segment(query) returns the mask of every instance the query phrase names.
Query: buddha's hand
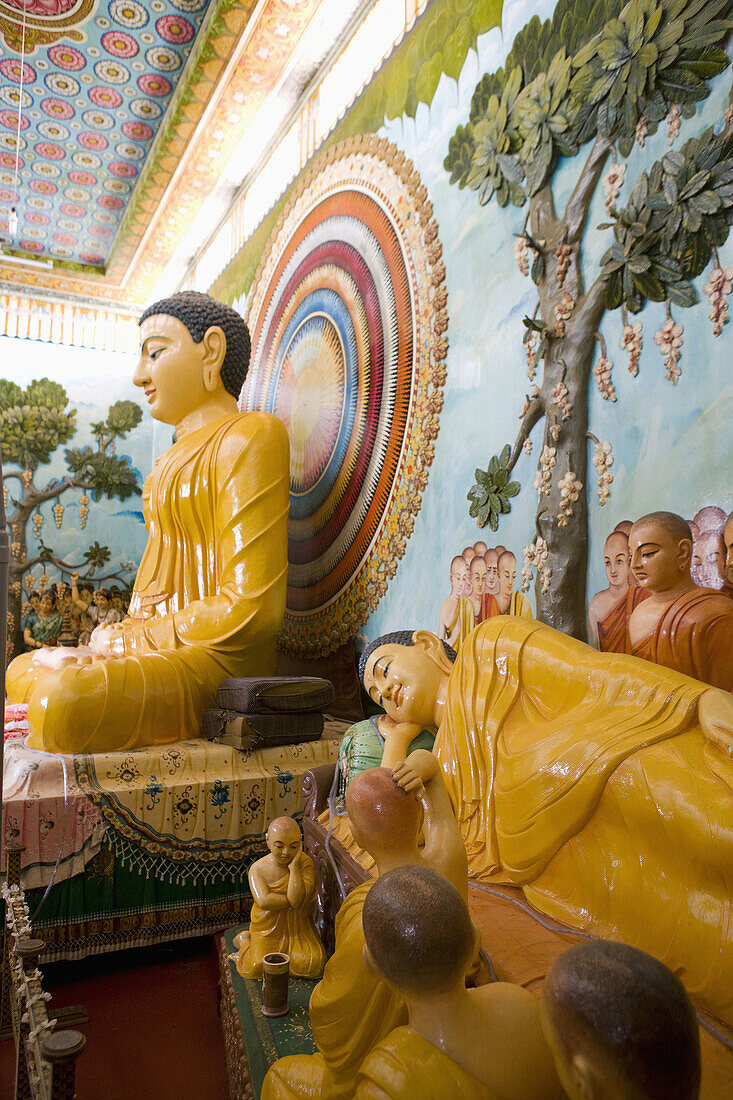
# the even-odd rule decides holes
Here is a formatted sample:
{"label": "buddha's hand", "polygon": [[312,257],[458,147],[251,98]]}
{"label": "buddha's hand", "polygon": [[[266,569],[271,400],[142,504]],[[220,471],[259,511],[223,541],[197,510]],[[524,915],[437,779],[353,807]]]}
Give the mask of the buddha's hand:
{"label": "buddha's hand", "polygon": [[392,777],[398,787],[408,793],[414,792],[419,799],[424,793],[424,784],[419,774],[405,762],[401,762],[392,769]]}
{"label": "buddha's hand", "polygon": [[122,657],[125,652],[125,630],[121,623],[99,625],[93,630],[90,639],[90,648],[95,657],[107,658]]}
{"label": "buddha's hand", "polygon": [[55,669],[59,669],[71,665],[90,664],[94,656],[88,646],[70,647],[52,647],[44,646],[33,654],[32,665]]}
{"label": "buddha's hand", "polygon": [[705,737],[733,759],[733,695],[721,689],[711,688],[701,696],[698,705],[698,718]]}

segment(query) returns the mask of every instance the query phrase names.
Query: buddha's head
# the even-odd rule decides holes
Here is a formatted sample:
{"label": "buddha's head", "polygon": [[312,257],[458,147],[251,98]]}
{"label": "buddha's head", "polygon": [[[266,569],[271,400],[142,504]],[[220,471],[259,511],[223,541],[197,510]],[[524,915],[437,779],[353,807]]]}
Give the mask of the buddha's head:
{"label": "buddha's head", "polygon": [[380,636],[363,651],[359,665],[360,677],[370,698],[396,722],[411,722],[426,728],[436,727],[436,705],[443,686],[447,683],[456,655],[454,650],[429,631],[399,631]]}
{"label": "buddha's head", "polygon": [[148,306],[140,318],[141,352],[132,381],[144,391],[154,418],[170,424],[179,424],[186,416],[215,399],[229,398],[238,399],[249,367],[250,339],[246,324],[236,311],[207,295],[187,290]]}
{"label": "buddha's head", "polygon": [[498,561],[499,557],[496,549],[490,548],[485,553],[484,558],[487,569],[487,579],[486,590],[493,595],[496,595],[499,591]]}
{"label": "buddha's head", "polygon": [[455,597],[461,597],[464,593],[465,582],[468,575],[468,566],[463,557],[460,555],[453,558],[450,568],[451,595]]}
{"label": "buddha's head", "polygon": [[377,879],[365,899],[362,917],[367,963],[392,985],[405,994],[420,998],[450,991],[463,982],[476,946],[476,934],[465,902],[452,884],[433,870],[415,865],[405,865],[389,871]]}
{"label": "buddha's head", "polygon": [[499,589],[502,596],[506,599],[510,598],[513,591],[516,578],[516,556],[510,551],[504,550],[501,554],[498,559]]}
{"label": "buddha's head", "polygon": [[726,576],[726,548],[722,531],[710,531],[700,535],[694,542],[691,567],[691,574],[696,584],[703,586],[719,589],[723,586]]}
{"label": "buddha's head", "polygon": [[378,862],[383,855],[417,848],[417,841],[422,819],[422,808],[413,792],[405,792],[395,782],[389,769],[375,768],[359,773],[349,785],[346,796],[346,803],[352,835],[361,848],[366,851]]}
{"label": "buddha's head", "polygon": [[604,564],[609,584],[612,588],[624,588],[628,585],[630,558],[628,537],[622,532],[615,531],[607,538],[604,548]]}
{"label": "buddha's head", "polygon": [[683,518],[673,513],[660,511],[649,514],[634,522],[629,537],[629,547],[631,554],[631,567],[640,586],[653,593],[661,593],[674,588],[686,582],[692,584],[690,573],[693,540],[689,525]]}
{"label": "buddha's head", "polygon": [[475,555],[471,562],[470,569],[470,574],[472,590],[473,595],[479,597],[483,595],[486,589],[488,575],[487,568],[483,555]]}
{"label": "buddha's head", "polygon": [[701,1070],[698,1025],[692,1005],[678,978],[658,960],[628,945],[600,941],[573,946],[553,963],[544,981],[541,1004],[541,1023],[561,1082],[570,1100],[694,1100],[698,1096]]}
{"label": "buddha's head", "polygon": [[267,845],[276,862],[283,867],[289,866],[302,849],[302,839],[299,825],[293,818],[284,816],[274,819],[269,825],[266,836]]}

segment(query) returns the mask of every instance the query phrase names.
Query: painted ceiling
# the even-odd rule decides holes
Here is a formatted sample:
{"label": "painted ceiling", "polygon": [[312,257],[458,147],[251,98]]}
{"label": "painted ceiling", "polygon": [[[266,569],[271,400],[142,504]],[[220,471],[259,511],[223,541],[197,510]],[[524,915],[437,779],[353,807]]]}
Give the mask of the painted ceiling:
{"label": "painted ceiling", "polygon": [[[318,11],[320,0],[145,0],[26,0],[25,62],[21,65],[23,0],[0,0],[0,234],[7,238],[9,206],[16,202],[20,226],[12,247],[4,244],[4,251],[54,262],[53,270],[12,265],[0,257],[0,285],[4,288],[135,306],[143,305],[212,191],[235,138],[245,129],[281,78]],[[13,189],[18,112],[20,102],[20,172],[17,192]]]}

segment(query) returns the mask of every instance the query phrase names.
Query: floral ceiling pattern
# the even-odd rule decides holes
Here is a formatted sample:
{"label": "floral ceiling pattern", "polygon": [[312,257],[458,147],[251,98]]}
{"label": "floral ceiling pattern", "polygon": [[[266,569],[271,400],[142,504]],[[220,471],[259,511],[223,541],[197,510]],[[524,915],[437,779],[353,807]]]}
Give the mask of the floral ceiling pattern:
{"label": "floral ceiling pattern", "polygon": [[[16,205],[20,225],[12,251],[104,269],[109,261],[120,224],[203,22],[210,0],[97,0],[29,0],[26,7],[25,60],[21,62],[23,0],[0,0],[0,232],[7,235],[10,206]],[[18,186],[15,190],[15,161],[19,124]]]}

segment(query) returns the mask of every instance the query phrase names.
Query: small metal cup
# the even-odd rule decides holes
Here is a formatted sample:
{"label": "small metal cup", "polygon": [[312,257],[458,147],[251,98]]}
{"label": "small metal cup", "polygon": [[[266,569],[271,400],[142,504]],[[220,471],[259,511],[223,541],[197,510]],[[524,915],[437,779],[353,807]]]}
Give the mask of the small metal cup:
{"label": "small metal cup", "polygon": [[263,999],[262,1014],[268,1017],[278,1017],[288,1013],[288,991],[290,958],[286,953],[272,952],[263,956]]}

